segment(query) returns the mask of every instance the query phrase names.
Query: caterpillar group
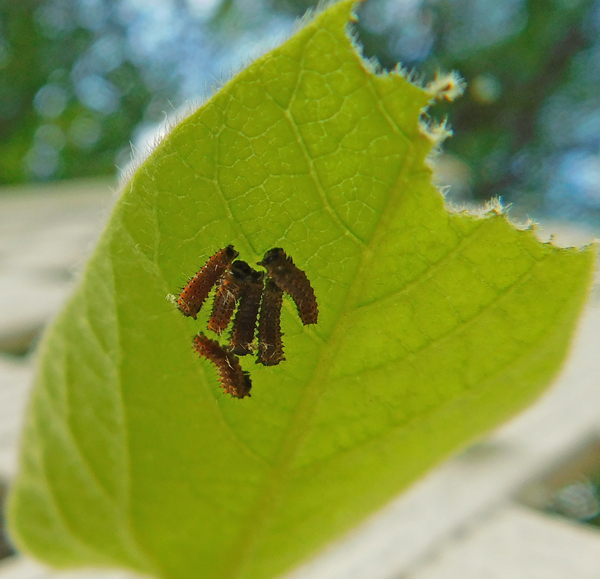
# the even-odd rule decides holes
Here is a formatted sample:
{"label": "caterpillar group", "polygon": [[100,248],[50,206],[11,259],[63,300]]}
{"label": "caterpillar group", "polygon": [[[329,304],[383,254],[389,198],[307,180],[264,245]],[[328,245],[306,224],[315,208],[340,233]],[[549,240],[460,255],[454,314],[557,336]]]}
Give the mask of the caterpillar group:
{"label": "caterpillar group", "polygon": [[257,264],[265,268],[266,272],[255,271],[246,261],[236,260],[239,253],[230,245],[215,253],[207,262],[187,283],[176,300],[177,307],[182,314],[195,319],[214,286],[216,286],[211,315],[208,322],[208,329],[220,335],[228,328],[233,318],[228,344],[224,346],[200,333],[193,340],[194,351],[214,364],[217,370],[221,386],[225,392],[236,398],[248,397],[252,386],[249,374],[242,370],[238,357],[257,352],[257,362],[266,366],[274,366],[285,360],[283,349],[281,326],[281,311],[284,293],[289,295],[295,303],[299,317],[304,325],[317,324],[319,311],[315,293],[305,272],[298,268],[282,248],[271,248]]}

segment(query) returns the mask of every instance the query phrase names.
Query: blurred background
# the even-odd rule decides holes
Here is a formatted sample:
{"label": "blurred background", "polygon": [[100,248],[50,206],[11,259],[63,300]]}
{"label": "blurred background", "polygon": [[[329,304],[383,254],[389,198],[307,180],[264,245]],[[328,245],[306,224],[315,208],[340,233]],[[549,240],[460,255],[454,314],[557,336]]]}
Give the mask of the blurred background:
{"label": "blurred background", "polygon": [[[251,57],[289,36],[299,18],[316,3],[309,0],[0,0],[0,560],[0,579],[61,579],[15,553],[2,528],[2,502],[16,469],[16,452],[21,420],[33,374],[32,353],[43,328],[64,303],[116,198],[110,189],[135,152],[146,149],[162,123],[203,100]],[[427,83],[439,71],[457,70],[468,83],[465,95],[450,105],[435,105],[429,114],[440,120],[447,116],[454,132],[437,161],[437,183],[448,187],[447,198],[458,204],[477,204],[500,195],[516,220],[537,219],[565,245],[586,243],[600,231],[600,0],[369,0],[359,7],[355,32],[367,58],[375,57],[387,70],[399,63]],[[306,577],[441,579],[451,577],[562,578],[569,577],[597,579],[600,562],[600,376],[600,295],[595,291],[564,376],[541,402],[480,444],[441,466],[355,541],[346,544],[325,568]],[[89,579],[109,576],[80,574]]]}
{"label": "blurred background", "polygon": [[[272,45],[292,31],[295,21],[317,3],[305,0],[0,0],[0,185],[110,175],[129,163],[132,147],[141,148],[160,122],[188,101],[199,102],[258,50]],[[440,118],[448,114],[455,136],[446,145],[440,169],[442,182],[450,184],[449,197],[459,202],[483,200],[500,195],[524,214],[597,223],[600,213],[600,6],[599,0],[370,0],[358,9],[360,20],[355,29],[368,57],[375,56],[386,69],[399,62],[428,80],[438,71],[458,70],[468,82],[467,94],[449,108],[439,107],[432,113]]]}

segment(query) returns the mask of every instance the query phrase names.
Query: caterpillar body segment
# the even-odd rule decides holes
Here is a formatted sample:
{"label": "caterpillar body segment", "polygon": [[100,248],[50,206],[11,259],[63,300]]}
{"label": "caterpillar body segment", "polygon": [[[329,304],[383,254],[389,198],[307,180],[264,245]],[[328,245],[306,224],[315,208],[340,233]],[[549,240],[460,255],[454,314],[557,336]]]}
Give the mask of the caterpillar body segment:
{"label": "caterpillar body segment", "polygon": [[319,311],[315,293],[305,273],[295,265],[292,258],[286,254],[282,248],[273,248],[265,253],[262,261],[257,263],[267,269],[268,274],[279,287],[286,293],[291,296],[297,308],[300,319],[304,325],[317,324]]}
{"label": "caterpillar body segment", "polygon": [[232,262],[239,254],[234,248],[232,244],[215,253],[207,262],[188,282],[182,290],[177,300],[177,307],[184,316],[189,316],[196,319],[198,314],[214,285],[224,274],[230,266]]}
{"label": "caterpillar body segment", "polygon": [[211,362],[215,365],[218,373],[221,386],[225,392],[236,398],[243,398],[250,395],[252,385],[249,374],[242,369],[238,359],[229,349],[223,347],[215,340],[210,339],[201,333],[194,337],[193,344],[194,351]]}
{"label": "caterpillar body segment", "polygon": [[283,297],[283,291],[273,279],[268,278],[265,285],[260,308],[260,312],[258,324],[258,357],[257,362],[267,366],[271,366],[276,365],[285,360],[283,350],[282,335],[280,322]]}
{"label": "caterpillar body segment", "polygon": [[239,356],[243,356],[252,353],[253,350],[252,345],[254,341],[258,316],[262,297],[264,289],[264,273],[251,270],[250,274],[245,281],[245,286],[241,296],[230,336],[230,343],[233,353]]}
{"label": "caterpillar body segment", "polygon": [[230,269],[226,271],[223,277],[219,282],[213,303],[212,313],[208,323],[208,329],[220,334],[226,329],[233,315],[238,300],[245,290],[247,285],[247,281],[252,270],[246,262],[239,260],[233,262]]}

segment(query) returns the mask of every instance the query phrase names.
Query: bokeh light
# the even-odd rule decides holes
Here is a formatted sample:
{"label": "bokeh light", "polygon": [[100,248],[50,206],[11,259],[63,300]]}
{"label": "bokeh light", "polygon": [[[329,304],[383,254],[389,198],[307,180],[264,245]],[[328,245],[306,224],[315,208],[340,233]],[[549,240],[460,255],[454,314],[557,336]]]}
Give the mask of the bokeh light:
{"label": "bokeh light", "polygon": [[[40,0],[24,3],[0,1],[0,184],[31,180],[52,180],[114,173],[129,157],[131,147],[144,150],[160,123],[201,101],[247,61],[292,33],[296,19],[317,2],[308,0]],[[600,218],[600,174],[598,170],[600,142],[600,0],[558,0],[544,3],[532,0],[370,0],[357,8],[361,19],[354,29],[367,57],[376,57],[384,68],[393,68],[398,61],[418,79],[432,79],[437,71],[459,70],[469,85],[464,97],[451,105],[436,106],[431,113],[441,119],[447,115],[454,132],[439,163],[439,182],[450,185],[447,196],[457,202],[479,202],[499,195],[523,214],[585,221],[597,225]]]}

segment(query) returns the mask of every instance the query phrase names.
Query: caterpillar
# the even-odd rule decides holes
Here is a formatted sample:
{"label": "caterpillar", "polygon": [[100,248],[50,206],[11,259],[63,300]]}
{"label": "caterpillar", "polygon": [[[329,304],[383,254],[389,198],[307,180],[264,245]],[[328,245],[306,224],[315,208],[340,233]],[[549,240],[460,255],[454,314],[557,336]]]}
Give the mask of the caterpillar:
{"label": "caterpillar", "polygon": [[232,331],[230,335],[230,343],[233,353],[239,356],[247,355],[252,352],[252,344],[254,338],[259,310],[264,287],[264,273],[250,269],[250,275],[246,278],[244,288],[242,292],[237,312],[234,319]]}
{"label": "caterpillar", "polygon": [[249,373],[243,371],[238,359],[230,350],[223,347],[215,340],[210,339],[200,332],[199,334],[194,337],[193,344],[193,348],[196,353],[212,362],[216,366],[219,376],[221,386],[225,392],[236,398],[250,397],[250,392],[252,385]]}
{"label": "caterpillar", "polygon": [[214,299],[212,313],[208,323],[208,329],[217,333],[221,334],[229,324],[237,302],[240,296],[246,288],[248,278],[253,270],[250,267],[246,262],[239,260],[233,262],[232,266],[224,275],[220,281]]}
{"label": "caterpillar", "polygon": [[232,262],[239,254],[234,248],[232,244],[215,253],[201,269],[188,282],[182,290],[177,301],[177,307],[184,316],[190,316],[196,319],[197,315],[215,283],[221,278]]}
{"label": "caterpillar", "polygon": [[280,325],[283,291],[273,279],[268,278],[264,288],[260,309],[258,325],[258,357],[257,362],[267,366],[276,365],[285,360],[283,353],[282,335]]}
{"label": "caterpillar", "polygon": [[274,281],[283,291],[291,296],[296,305],[301,320],[304,325],[316,324],[318,320],[318,305],[314,291],[305,273],[295,265],[291,257],[287,255],[282,248],[273,248],[266,252],[262,261],[257,264],[266,268],[269,275]]}

